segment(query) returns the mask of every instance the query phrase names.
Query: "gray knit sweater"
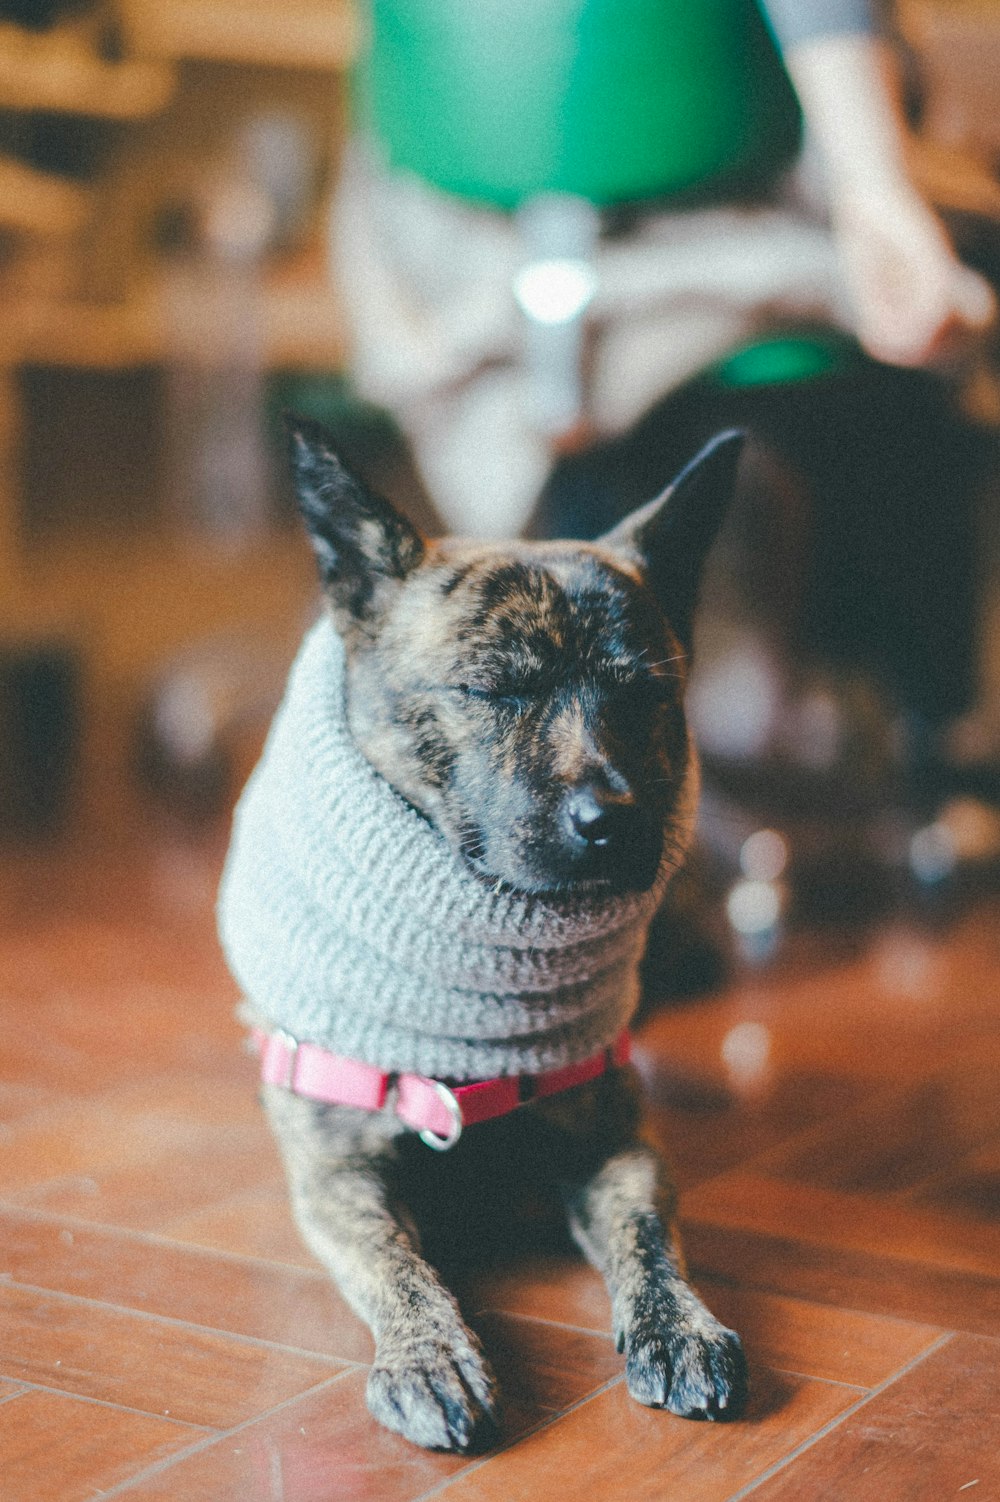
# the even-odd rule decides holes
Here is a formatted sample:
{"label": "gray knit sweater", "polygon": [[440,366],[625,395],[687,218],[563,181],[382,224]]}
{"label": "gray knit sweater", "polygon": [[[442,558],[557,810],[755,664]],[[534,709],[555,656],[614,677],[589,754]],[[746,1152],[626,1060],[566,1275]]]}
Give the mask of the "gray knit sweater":
{"label": "gray knit sweater", "polygon": [[[344,707],[344,652],[333,626],[325,617],[306,635],[262,756],[239,802],[219,899],[220,934],[230,966],[257,1019],[387,1071],[407,1071],[462,1080],[549,1069],[581,1060],[611,1042],[631,1017],[638,998],[638,969],[650,921],[671,871],[666,861],[652,891],[606,899],[527,896],[493,888],[471,874],[438,833],[369,765],[348,734]],[[693,820],[694,779],[692,775],[687,823]]]}

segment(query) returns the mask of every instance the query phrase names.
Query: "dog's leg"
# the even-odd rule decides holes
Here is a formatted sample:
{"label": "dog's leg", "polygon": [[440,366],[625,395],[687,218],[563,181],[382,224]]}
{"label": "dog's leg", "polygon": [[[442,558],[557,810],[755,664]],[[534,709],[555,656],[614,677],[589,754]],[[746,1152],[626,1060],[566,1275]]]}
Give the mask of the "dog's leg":
{"label": "dog's leg", "polygon": [[630,1144],[614,1146],[591,1173],[566,1187],[571,1230],[580,1247],[605,1278],[612,1300],[613,1322],[619,1350],[625,1351],[627,1389],[639,1402],[691,1418],[727,1419],[738,1416],[747,1398],[747,1369],[739,1337],[714,1317],[686,1281],[682,1252],[674,1229],[675,1193],[657,1153],[634,1138]]}
{"label": "dog's leg", "polygon": [[296,1221],[307,1244],[331,1274],[348,1303],[372,1330],[377,1351],[367,1386],[368,1407],[380,1422],[424,1447],[461,1451],[495,1436],[495,1383],[476,1337],[467,1329],[454,1298],[419,1254],[416,1231],[396,1199],[392,1184],[394,1164],[390,1135],[381,1117],[318,1106],[273,1086],[264,1090],[264,1102],[286,1163]]}

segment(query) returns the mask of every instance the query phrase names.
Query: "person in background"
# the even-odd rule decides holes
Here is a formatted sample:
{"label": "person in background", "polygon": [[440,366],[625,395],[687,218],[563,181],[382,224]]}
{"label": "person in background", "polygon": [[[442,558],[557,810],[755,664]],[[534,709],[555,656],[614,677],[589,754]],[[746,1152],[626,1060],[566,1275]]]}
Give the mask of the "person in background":
{"label": "person in background", "polygon": [[[988,284],[959,261],[947,232],[914,183],[896,54],[868,0],[710,0],[483,0],[371,0],[371,46],[358,83],[358,132],[347,157],[335,205],[332,244],[353,350],[353,372],[361,394],[392,412],[409,440],[416,463],[447,528],[475,535],[511,536],[523,529],[558,453],[624,431],[667,394],[719,358],[767,330],[809,322],[851,331],[876,361],[923,367],[952,359],[994,316]],[[807,148],[799,154],[801,108]]]}

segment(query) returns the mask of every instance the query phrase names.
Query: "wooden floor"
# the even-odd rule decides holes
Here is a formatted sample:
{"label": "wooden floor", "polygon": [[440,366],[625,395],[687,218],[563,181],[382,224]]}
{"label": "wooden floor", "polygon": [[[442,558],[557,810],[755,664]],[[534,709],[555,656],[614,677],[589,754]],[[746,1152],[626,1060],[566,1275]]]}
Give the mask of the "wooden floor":
{"label": "wooden floor", "polygon": [[254,1102],[254,1073],[231,1015],[234,991],[215,949],[211,913],[218,851],[159,841],[139,855],[23,858],[4,863],[0,947],[0,1492],[5,1502],[74,1502],[107,1497],[179,1502],[512,1501],[532,1498],[792,1502],[1000,1497],[1000,902],[983,903],[941,933],[890,923],[859,956],[745,979],[715,999],[661,1013],[642,1032],[638,1058],[684,1191],[683,1218],[695,1280],[716,1311],[745,1334],[755,1394],[747,1418],[733,1425],[694,1424],[636,1406],[626,1395],[599,1279],[572,1256],[551,1254],[471,1275],[464,1301],[506,1383],[505,1448],[475,1460],[420,1452],[373,1424],[362,1401],[371,1342],[297,1241],[289,1222],[277,1161]]}

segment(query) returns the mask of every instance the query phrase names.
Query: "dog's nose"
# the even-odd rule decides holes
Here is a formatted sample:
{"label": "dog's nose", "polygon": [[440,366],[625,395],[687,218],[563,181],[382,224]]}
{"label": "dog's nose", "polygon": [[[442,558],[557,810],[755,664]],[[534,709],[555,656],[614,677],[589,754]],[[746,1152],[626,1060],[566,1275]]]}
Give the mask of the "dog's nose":
{"label": "dog's nose", "polygon": [[616,794],[593,785],[586,785],[574,790],[568,799],[567,814],[573,831],[588,847],[601,848],[620,843],[634,827],[636,819],[635,799],[629,794]]}

